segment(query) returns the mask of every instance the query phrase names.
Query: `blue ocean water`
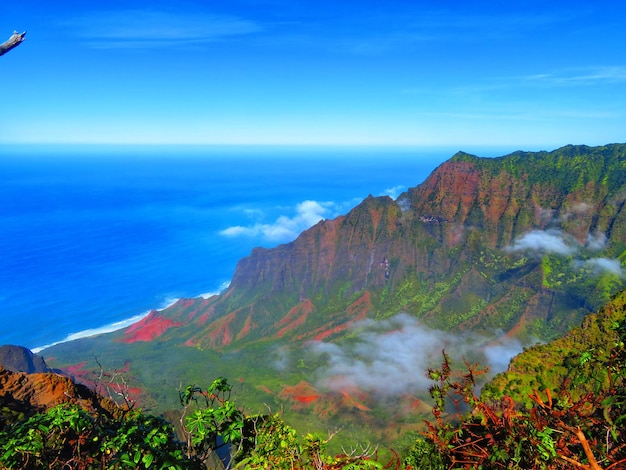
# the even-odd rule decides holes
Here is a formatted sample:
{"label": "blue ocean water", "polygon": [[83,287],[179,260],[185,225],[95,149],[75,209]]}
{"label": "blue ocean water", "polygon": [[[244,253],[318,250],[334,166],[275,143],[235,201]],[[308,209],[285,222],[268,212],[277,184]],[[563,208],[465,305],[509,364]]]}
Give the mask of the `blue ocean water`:
{"label": "blue ocean water", "polygon": [[0,163],[0,344],[18,344],[34,349],[73,338],[115,329],[137,320],[154,308],[161,308],[181,297],[193,297],[218,291],[229,282],[238,260],[256,246],[269,247],[292,240],[303,230],[320,220],[346,213],[369,194],[398,196],[401,192],[422,182],[431,171],[454,153],[443,150],[377,149],[246,148],[160,149],[133,148],[119,149],[103,148],[98,150],[16,151],[2,150]]}

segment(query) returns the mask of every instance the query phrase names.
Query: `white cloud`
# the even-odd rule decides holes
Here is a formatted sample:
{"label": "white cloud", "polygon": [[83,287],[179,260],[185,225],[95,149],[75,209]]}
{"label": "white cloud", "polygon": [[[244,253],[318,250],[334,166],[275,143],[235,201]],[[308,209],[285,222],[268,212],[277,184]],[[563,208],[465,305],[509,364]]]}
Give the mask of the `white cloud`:
{"label": "white cloud", "polygon": [[411,205],[409,201],[406,197],[397,200],[397,203],[400,208],[401,212],[406,212],[410,210],[411,209]]}
{"label": "white cloud", "polygon": [[606,272],[614,274],[620,277],[625,277],[625,273],[619,260],[615,259],[603,258],[593,258],[577,263],[584,267],[590,268],[595,274],[600,274]]}
{"label": "white cloud", "polygon": [[594,233],[589,233],[587,239],[585,246],[590,250],[598,251],[606,248],[607,242],[607,238],[605,234],[601,232]]}
{"label": "white cloud", "polygon": [[406,186],[400,185],[394,187],[385,189],[382,194],[382,195],[386,195],[391,197],[391,198],[395,200],[406,188]]}
{"label": "white cloud", "polygon": [[524,251],[528,250],[543,253],[553,253],[563,255],[570,255],[576,252],[578,248],[570,237],[558,230],[549,230],[545,231],[539,230],[534,230],[516,238],[511,246],[505,248],[505,251]]}
{"label": "white cloud", "polygon": [[560,215],[559,220],[564,221],[570,220],[571,218],[587,214],[594,209],[592,205],[585,202],[580,202],[571,206],[568,211],[565,212]]}
{"label": "white cloud", "polygon": [[271,223],[266,223],[258,222],[250,226],[241,226],[241,225],[229,227],[219,232],[223,235],[232,237],[239,236],[260,237],[272,241],[285,242],[293,240],[303,231],[311,227],[330,214],[331,210],[335,205],[330,202],[320,202],[308,200],[300,203],[295,207],[296,215],[291,217],[283,215],[277,218],[275,222]]}
{"label": "white cloud", "polygon": [[70,27],[93,47],[106,48],[138,48],[172,46],[215,41],[230,37],[252,34],[262,30],[261,26],[249,20],[233,16],[198,13],[190,14],[143,9],[119,11],[97,11],[65,22],[65,27]]}
{"label": "white cloud", "polygon": [[497,341],[484,348],[483,352],[490,367],[492,372],[498,373],[507,369],[511,358],[523,351],[523,346],[518,340],[506,337],[502,337]]}
{"label": "white cloud", "polygon": [[[409,315],[401,314],[382,321],[367,320],[354,325],[352,340],[344,342],[340,345],[326,342],[309,342],[310,351],[316,356],[326,358],[328,363],[316,371],[318,387],[334,390],[341,390],[352,387],[372,393],[380,397],[395,396],[408,393],[425,392],[432,383],[426,376],[427,367],[438,367],[442,360],[442,349],[447,348],[456,358],[479,353],[481,346],[487,344],[487,339],[470,334],[458,335],[428,328]],[[511,357],[521,352],[522,348],[518,342],[511,340],[489,346],[485,352],[483,364],[488,365],[493,373],[505,370]]]}
{"label": "white cloud", "polygon": [[594,85],[606,83],[623,83],[626,79],[626,67],[620,66],[605,66],[603,67],[590,67],[583,69],[577,69],[563,70],[556,73],[550,73],[540,74],[524,77],[525,82],[547,85]]}

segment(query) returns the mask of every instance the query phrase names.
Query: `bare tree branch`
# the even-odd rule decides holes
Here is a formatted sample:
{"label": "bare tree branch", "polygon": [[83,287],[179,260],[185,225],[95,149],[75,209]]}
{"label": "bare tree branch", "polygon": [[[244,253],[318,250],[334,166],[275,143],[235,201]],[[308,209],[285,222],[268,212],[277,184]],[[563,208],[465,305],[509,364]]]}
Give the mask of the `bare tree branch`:
{"label": "bare tree branch", "polygon": [[23,42],[26,34],[26,30],[22,33],[18,33],[16,30],[10,37],[10,38],[4,42],[0,44],[0,55],[2,55],[19,45],[22,41]]}

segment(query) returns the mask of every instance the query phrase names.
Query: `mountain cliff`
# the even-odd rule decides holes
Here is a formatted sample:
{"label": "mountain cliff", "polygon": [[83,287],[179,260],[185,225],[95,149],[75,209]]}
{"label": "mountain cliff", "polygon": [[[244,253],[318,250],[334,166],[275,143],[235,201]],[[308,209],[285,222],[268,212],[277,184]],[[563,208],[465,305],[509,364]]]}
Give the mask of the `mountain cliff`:
{"label": "mountain cliff", "polygon": [[[445,330],[450,351],[460,348],[455,335],[469,339],[475,350],[495,338],[517,338],[526,344],[556,338],[575,326],[626,286],[622,262],[626,253],[626,143],[599,147],[569,146],[550,152],[518,152],[498,158],[482,158],[460,152],[441,165],[422,183],[396,198],[369,196],[347,214],[317,223],[292,242],[271,249],[257,248],[238,263],[229,288],[212,298],[182,299],[163,311],[154,311],[134,326],[111,334],[60,344],[45,351],[47,363],[59,368],[74,365],[77,370],[99,370],[91,357],[107,358],[105,368],[126,369],[128,379],[152,408],[175,407],[177,387],[222,375],[236,380],[239,393],[249,407],[284,409],[304,426],[328,430],[330,416],[342,413],[341,425],[347,430],[346,410],[353,410],[354,431],[361,436],[365,427],[385,433],[385,440],[396,435],[401,420],[405,430],[418,428],[423,418],[392,417],[374,388],[367,395],[341,379],[345,369],[335,367],[333,377],[322,377],[320,370],[343,359],[350,363],[350,373],[371,374],[378,359],[368,356],[366,365],[362,348],[373,350],[387,337],[398,343],[419,339],[412,349],[442,350],[428,340]],[[361,330],[371,321],[403,329],[400,335],[377,336],[370,342],[358,343]],[[424,375],[411,351],[389,351],[385,342],[384,354],[412,361],[398,369],[406,377]],[[395,403],[406,403],[406,409],[425,410],[414,398],[416,387],[407,392],[398,387]],[[408,323],[408,318],[430,330],[418,337],[418,327]],[[381,375],[379,387],[395,379]],[[313,353],[310,344],[320,344],[319,353]]]}
{"label": "mountain cliff", "polygon": [[[613,145],[601,147],[569,146],[550,152],[517,152],[504,157],[488,159],[460,153],[438,167],[422,184],[409,190],[394,201],[388,197],[368,197],[346,215],[323,221],[301,234],[295,241],[270,249],[258,248],[239,262],[228,290],[210,299],[183,300],[162,312],[154,312],[144,328],[157,326],[159,339],[202,348],[242,347],[246,342],[282,338],[299,341],[335,337],[357,319],[387,317],[400,312],[410,313],[432,327],[448,330],[470,330],[492,334],[495,329],[517,337],[549,339],[560,334],[607,300],[622,287],[621,257],[626,247],[624,203],[626,199],[626,145]],[[140,331],[128,332],[122,341],[140,340]]]}

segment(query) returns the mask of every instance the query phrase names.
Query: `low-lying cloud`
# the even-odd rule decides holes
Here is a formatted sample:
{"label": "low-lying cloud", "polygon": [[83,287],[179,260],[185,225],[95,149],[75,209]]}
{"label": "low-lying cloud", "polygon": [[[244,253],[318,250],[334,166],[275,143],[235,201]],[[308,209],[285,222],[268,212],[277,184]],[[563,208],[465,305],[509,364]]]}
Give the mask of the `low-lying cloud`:
{"label": "low-lying cloud", "polygon": [[310,342],[308,346],[311,353],[315,356],[326,360],[325,364],[316,370],[316,385],[322,388],[339,391],[355,387],[381,397],[386,397],[425,392],[432,383],[426,376],[427,368],[440,366],[442,359],[442,350],[445,349],[458,359],[462,356],[477,357],[482,349],[481,363],[489,366],[493,373],[505,370],[511,358],[523,350],[521,344],[515,340],[504,340],[496,344],[490,344],[487,339],[472,334],[458,335],[428,328],[408,314],[401,314],[381,321],[368,320],[354,324],[351,340],[340,344],[324,342]]}
{"label": "low-lying cloud", "polygon": [[620,261],[616,259],[602,258],[592,258],[584,261],[579,261],[575,263],[577,267],[588,268],[595,274],[609,273],[614,274],[622,278],[626,277]]}
{"label": "low-lying cloud", "polygon": [[388,196],[395,200],[402,192],[406,190],[406,186],[402,185],[397,186],[385,189],[382,194],[384,196]]}
{"label": "low-lying cloud", "polygon": [[605,234],[601,232],[596,233],[590,233],[587,238],[585,247],[590,250],[594,251],[598,251],[606,248],[607,244],[607,238]]}
{"label": "low-lying cloud", "polygon": [[579,247],[573,239],[562,232],[558,230],[551,229],[546,231],[538,230],[533,230],[514,240],[513,244],[506,248],[505,251],[513,252],[520,251],[530,251],[542,253],[553,253],[561,255],[570,255],[575,253]]}
{"label": "low-lying cloud", "polygon": [[406,212],[410,210],[411,209],[411,205],[409,200],[405,197],[402,197],[397,199],[397,203],[400,208],[401,212]]}
{"label": "low-lying cloud", "polygon": [[588,269],[593,274],[598,275],[609,272],[625,279],[626,274],[619,260],[605,257],[596,257],[585,259],[583,251],[594,252],[603,250],[607,247],[608,241],[605,233],[601,232],[590,233],[587,237],[584,246],[579,243],[571,236],[557,229],[550,229],[545,231],[539,230],[534,230],[515,239],[511,245],[503,249],[508,252],[526,251],[535,253],[539,255],[552,254],[567,256],[578,254],[580,259],[575,259],[572,264],[574,269]]}
{"label": "low-lying cloud", "polygon": [[281,215],[274,222],[270,223],[257,222],[249,226],[245,226],[239,225],[230,227],[221,231],[221,235],[233,237],[239,236],[256,237],[261,237],[267,240],[278,242],[287,242],[293,240],[304,230],[309,228],[330,215],[335,215],[333,210],[336,204],[329,202],[320,202],[311,200],[307,200],[296,205],[295,210],[296,214],[292,216]]}

